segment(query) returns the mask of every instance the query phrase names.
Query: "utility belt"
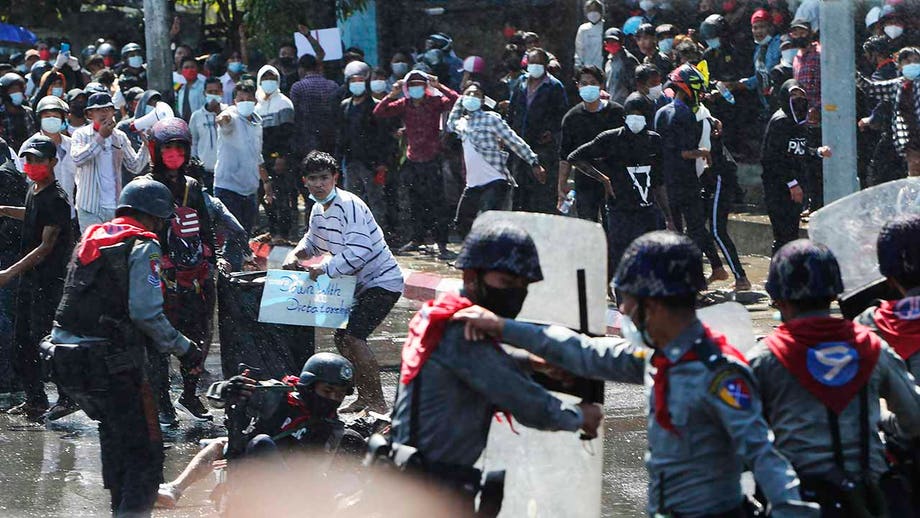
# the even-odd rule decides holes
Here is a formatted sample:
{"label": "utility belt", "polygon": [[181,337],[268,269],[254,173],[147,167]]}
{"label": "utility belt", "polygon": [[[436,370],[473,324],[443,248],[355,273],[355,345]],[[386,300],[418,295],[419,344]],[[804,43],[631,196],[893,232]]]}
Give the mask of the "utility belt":
{"label": "utility belt", "polygon": [[54,344],[49,335],[40,344],[40,357],[45,371],[85,412],[91,419],[98,420],[102,417],[102,409],[99,400],[112,389],[112,381],[114,377],[135,373],[140,377],[144,363],[144,349],[106,340],[94,341],[77,344]]}

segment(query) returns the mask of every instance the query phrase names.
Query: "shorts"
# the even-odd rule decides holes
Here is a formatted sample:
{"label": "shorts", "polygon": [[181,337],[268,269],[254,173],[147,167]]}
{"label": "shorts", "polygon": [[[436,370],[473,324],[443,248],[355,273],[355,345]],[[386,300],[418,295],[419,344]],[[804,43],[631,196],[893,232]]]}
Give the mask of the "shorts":
{"label": "shorts", "polygon": [[369,336],[381,323],[395,305],[401,296],[401,292],[396,292],[377,287],[367,289],[356,297],[351,309],[349,320],[346,329],[335,331],[339,335],[345,334],[361,340],[366,340]]}

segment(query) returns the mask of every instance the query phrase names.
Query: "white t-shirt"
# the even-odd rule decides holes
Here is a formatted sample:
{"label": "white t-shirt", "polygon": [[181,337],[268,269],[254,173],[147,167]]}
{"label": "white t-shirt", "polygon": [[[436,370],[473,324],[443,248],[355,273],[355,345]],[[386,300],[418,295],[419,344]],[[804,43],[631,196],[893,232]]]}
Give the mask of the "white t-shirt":
{"label": "white t-shirt", "polygon": [[469,188],[481,186],[502,179],[506,179],[506,175],[496,169],[485,160],[472,144],[467,141],[463,141],[464,158],[466,167],[466,186]]}

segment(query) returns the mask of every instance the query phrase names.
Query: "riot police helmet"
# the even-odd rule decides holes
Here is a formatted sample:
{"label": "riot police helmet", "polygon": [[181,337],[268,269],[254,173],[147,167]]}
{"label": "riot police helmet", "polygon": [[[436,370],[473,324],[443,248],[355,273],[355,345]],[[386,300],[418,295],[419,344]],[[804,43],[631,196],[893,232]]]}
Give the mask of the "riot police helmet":
{"label": "riot police helmet", "polygon": [[121,192],[118,202],[117,213],[128,208],[163,220],[171,218],[174,213],[174,201],[172,193],[163,183],[147,178],[138,178],[128,183]]}
{"label": "riot police helmet", "polygon": [[493,221],[485,224],[474,225],[470,233],[465,240],[461,251],[455,262],[455,267],[464,270],[501,271],[527,279],[530,283],[542,281],[543,277],[536,245],[528,233],[519,227],[506,222]]}
{"label": "riot police helmet", "polygon": [[297,384],[299,390],[312,388],[316,382],[322,382],[347,389],[347,394],[352,394],[354,385],[354,367],[349,360],[338,354],[326,352],[321,352],[310,357],[304,365]]}
{"label": "riot police helmet", "polygon": [[728,33],[729,28],[728,23],[724,16],[717,14],[713,14],[704,19],[700,26],[700,32],[701,38],[705,40],[719,38],[726,36]]}
{"label": "riot police helmet", "polygon": [[837,259],[827,246],[807,239],[799,239],[788,243],[779,249],[772,259],[765,287],[768,294],[775,300],[797,301],[823,299],[833,299],[843,291],[843,283]]}
{"label": "riot police helmet", "polygon": [[886,277],[895,279],[906,289],[910,289],[920,286],[920,215],[913,214],[899,217],[886,223],[882,228],[877,239],[877,254],[880,273]]}
{"label": "riot police helmet", "polygon": [[688,236],[670,231],[656,231],[645,234],[634,240],[627,248],[618,266],[613,283],[619,291],[637,297],[682,297],[694,295],[706,288],[706,283],[703,272],[702,254],[696,244]]}

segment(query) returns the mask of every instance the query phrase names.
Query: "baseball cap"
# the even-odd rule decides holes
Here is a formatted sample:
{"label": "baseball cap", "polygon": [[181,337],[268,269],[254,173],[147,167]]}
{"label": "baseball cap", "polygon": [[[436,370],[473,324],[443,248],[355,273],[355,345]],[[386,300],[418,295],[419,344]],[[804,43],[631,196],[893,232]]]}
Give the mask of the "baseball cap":
{"label": "baseball cap", "polygon": [[27,141],[20,152],[20,156],[24,158],[24,155],[32,155],[42,159],[50,159],[56,157],[56,146],[52,139],[43,135],[38,135]]}
{"label": "baseball cap", "polygon": [[107,93],[94,93],[88,98],[87,105],[85,109],[87,110],[110,107],[114,107],[111,96]]}

